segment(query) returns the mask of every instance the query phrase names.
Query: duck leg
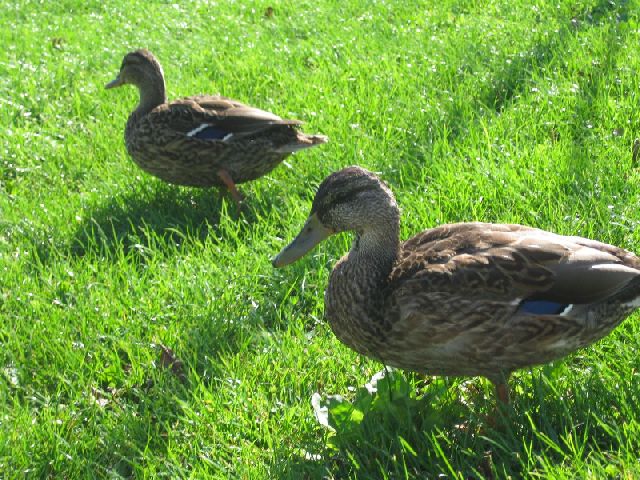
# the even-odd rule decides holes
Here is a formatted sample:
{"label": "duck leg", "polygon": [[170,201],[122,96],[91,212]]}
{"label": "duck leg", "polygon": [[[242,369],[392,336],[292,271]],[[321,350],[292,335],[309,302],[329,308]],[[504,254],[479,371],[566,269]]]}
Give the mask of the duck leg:
{"label": "duck leg", "polygon": [[498,383],[494,383],[496,392],[496,396],[499,401],[504,405],[509,405],[510,402],[508,385],[505,380]]}
{"label": "duck leg", "polygon": [[225,185],[229,191],[233,199],[239,207],[240,207],[244,197],[238,190],[233,180],[228,172],[224,169],[218,169],[217,174]]}
{"label": "duck leg", "polygon": [[508,383],[511,372],[496,372],[496,374],[487,377],[495,387],[495,394],[497,399],[502,406],[506,406],[510,404]]}
{"label": "duck leg", "polygon": [[488,424],[491,428],[498,429],[502,428],[504,426],[501,421],[506,413],[506,407],[508,407],[510,403],[509,394],[508,379],[509,375],[501,375],[501,376],[490,379],[495,388],[495,393],[497,401],[493,412],[488,416],[487,420]]}

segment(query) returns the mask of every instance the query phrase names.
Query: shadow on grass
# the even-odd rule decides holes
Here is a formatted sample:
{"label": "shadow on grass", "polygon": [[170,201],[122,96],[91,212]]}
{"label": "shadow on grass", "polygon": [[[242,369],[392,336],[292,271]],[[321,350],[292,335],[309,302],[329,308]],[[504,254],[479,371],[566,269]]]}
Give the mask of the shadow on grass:
{"label": "shadow on grass", "polygon": [[[565,385],[563,392],[555,381],[556,368],[545,366],[534,372],[526,383],[528,389],[515,396],[513,405],[498,417],[498,428],[490,427],[486,418],[474,412],[491,412],[495,406],[493,396],[484,394],[478,379],[471,382],[459,380],[458,388],[451,388],[444,379],[437,379],[418,394],[394,385],[392,397],[382,408],[363,411],[357,400],[328,408],[343,419],[329,421],[335,431],[317,434],[324,442],[310,439],[308,445],[299,447],[302,453],[295,456],[289,451],[281,450],[276,458],[274,471],[279,478],[437,478],[441,477],[465,479],[486,478],[523,478],[533,471],[544,472],[547,467],[583,465],[591,455],[628,448],[629,442],[638,443],[625,430],[623,409],[612,409],[612,405],[620,405],[620,393],[612,392],[597,375],[592,375],[581,385]],[[630,399],[639,392],[623,392]],[[516,382],[522,390],[522,378]]]}
{"label": "shadow on grass", "polygon": [[[589,10],[575,12],[574,18],[560,18],[561,27],[557,33],[545,36],[544,41],[530,47],[526,54],[510,57],[509,62],[494,69],[485,87],[475,91],[471,98],[464,98],[449,104],[444,115],[445,121],[441,128],[436,129],[438,135],[444,135],[451,150],[457,150],[459,144],[463,144],[471,129],[478,127],[477,118],[482,117],[485,109],[492,110],[499,114],[520,102],[520,98],[526,98],[535,72],[545,71],[563,54],[567,38],[586,28],[606,27],[612,24],[617,25],[630,19],[628,1],[616,2],[601,0]],[[575,81],[580,84],[579,97],[574,118],[589,119],[593,113],[593,100],[599,96],[602,90],[611,88],[603,82],[604,72],[614,71],[617,55],[622,45],[619,36],[619,29],[614,27],[607,30],[607,51],[603,56],[595,59],[590,69],[578,72],[579,78]],[[406,143],[409,147],[401,154],[409,169],[422,169],[430,162],[447,162],[446,156],[438,157],[438,153],[425,146],[433,145],[433,132],[427,127],[416,139]],[[587,139],[593,137],[593,131],[580,122],[570,126],[569,133],[578,148],[584,149]],[[474,74],[473,69],[460,65],[458,77],[453,79],[453,84],[464,85]],[[404,174],[401,168],[385,175],[393,183],[400,182],[397,176]],[[558,141],[558,129],[552,127],[549,134]],[[442,123],[438,118],[426,123]],[[408,175],[404,172],[406,178],[416,178],[415,174]]]}
{"label": "shadow on grass", "polygon": [[168,238],[179,243],[183,235],[188,232],[202,241],[207,236],[208,226],[218,224],[220,217],[220,212],[223,202],[222,197],[218,191],[213,189],[189,189],[164,185],[157,182],[154,190],[143,195],[133,192],[115,198],[89,213],[73,236],[70,247],[71,253],[78,256],[94,253],[109,257],[117,256],[118,252],[122,250],[127,251],[141,244],[146,247],[151,247],[152,237]]}
{"label": "shadow on grass", "polygon": [[76,256],[83,256],[92,253],[108,258],[114,258],[122,253],[126,254],[133,249],[152,248],[160,244],[181,245],[186,237],[191,241],[202,242],[208,237],[211,229],[217,229],[222,216],[230,216],[236,221],[251,224],[256,220],[256,216],[264,213],[262,202],[252,202],[250,197],[240,209],[224,191],[215,188],[201,189],[171,186],[156,182],[152,189],[141,194],[134,192],[116,197],[88,214],[72,236],[69,247],[69,253]]}
{"label": "shadow on grass", "polygon": [[[499,113],[528,88],[527,81],[531,78],[534,71],[544,71],[563,49],[564,39],[582,28],[581,25],[598,26],[604,25],[603,20],[612,20],[617,24],[629,19],[627,0],[618,3],[607,0],[602,0],[589,11],[577,12],[573,19],[563,19],[565,24],[556,35],[546,35],[547,41],[534,46],[528,55],[515,57],[508,65],[492,82],[492,88],[478,94],[479,103],[487,106]],[[621,46],[616,28],[612,28],[607,31],[609,39],[606,43],[608,49],[604,58],[599,58],[600,64],[598,70],[605,71],[612,71],[616,56]],[[592,81],[592,72],[582,72],[582,76],[587,76],[589,85],[581,90],[583,96],[596,97],[599,85]]]}

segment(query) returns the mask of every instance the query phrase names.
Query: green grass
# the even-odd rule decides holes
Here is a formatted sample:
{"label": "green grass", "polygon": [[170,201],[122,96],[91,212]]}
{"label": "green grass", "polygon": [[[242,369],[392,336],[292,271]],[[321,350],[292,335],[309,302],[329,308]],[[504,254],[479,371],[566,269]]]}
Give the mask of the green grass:
{"label": "green grass", "polygon": [[[631,154],[634,139],[639,136],[640,6],[637,1],[560,0],[552,3],[515,0],[441,2],[327,1],[217,2],[76,1],[38,2],[0,0],[0,251],[0,477],[5,478],[85,478],[392,478],[632,478],[640,476],[640,402],[639,317],[635,314],[601,342],[559,363],[516,373],[512,382],[515,398],[506,430],[494,431],[484,425],[493,405],[491,386],[483,379],[437,379],[427,384],[408,375],[400,394],[344,430],[330,435],[316,420],[310,397],[340,394],[348,404],[381,365],[360,357],[337,341],[323,320],[323,293],[332,264],[349,247],[347,236],[326,242],[300,263],[274,271],[269,258],[294,236],[306,217],[317,184],[331,171],[355,163],[379,172],[396,193],[403,210],[402,238],[439,223],[475,220],[524,223],[562,233],[589,236],[640,252],[638,171]],[[221,192],[168,186],[142,172],[128,159],[123,142],[124,124],[138,94],[131,88],[105,92],[103,85],[114,77],[125,52],[142,46],[154,51],[164,65],[170,97],[217,92],[288,117],[303,119],[306,132],[328,134],[330,144],[294,156],[267,177],[241,187],[250,200],[243,216]],[[182,362],[183,378],[163,364],[160,345],[168,346]]]}

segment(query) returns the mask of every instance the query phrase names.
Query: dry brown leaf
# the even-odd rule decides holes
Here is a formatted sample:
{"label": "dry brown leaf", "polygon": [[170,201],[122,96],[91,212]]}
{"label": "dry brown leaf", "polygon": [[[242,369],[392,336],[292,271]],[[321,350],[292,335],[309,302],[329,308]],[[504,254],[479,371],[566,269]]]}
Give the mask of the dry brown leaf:
{"label": "dry brown leaf", "polygon": [[161,367],[170,369],[173,374],[182,382],[186,381],[186,376],[184,370],[184,364],[175,354],[170,348],[165,346],[166,345],[159,344],[161,351],[160,365]]}

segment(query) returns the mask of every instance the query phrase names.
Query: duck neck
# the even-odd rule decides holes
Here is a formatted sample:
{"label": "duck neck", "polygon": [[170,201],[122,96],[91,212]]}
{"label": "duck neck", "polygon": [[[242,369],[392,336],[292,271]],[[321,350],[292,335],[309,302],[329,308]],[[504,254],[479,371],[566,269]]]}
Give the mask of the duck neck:
{"label": "duck neck", "polygon": [[357,234],[349,254],[349,261],[357,265],[361,265],[366,266],[368,274],[365,277],[371,288],[381,288],[383,283],[385,283],[397,259],[399,247],[399,226],[397,222],[395,224],[387,225],[383,228],[371,229]]}
{"label": "duck neck", "polygon": [[388,225],[382,230],[372,230],[359,233],[353,243],[349,253],[333,270],[326,297],[326,314],[333,331],[340,340],[362,354],[383,360],[376,345],[383,343],[390,326],[384,311],[386,296],[385,290],[388,284],[390,274],[397,259],[399,248],[398,225]]}
{"label": "duck neck", "polygon": [[162,75],[159,75],[151,79],[146,83],[137,87],[139,88],[140,100],[138,105],[134,112],[137,115],[143,115],[149,112],[159,105],[163,104],[167,102],[164,79]]}

